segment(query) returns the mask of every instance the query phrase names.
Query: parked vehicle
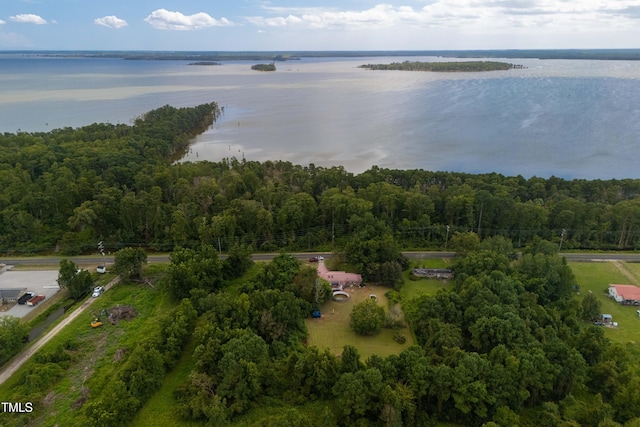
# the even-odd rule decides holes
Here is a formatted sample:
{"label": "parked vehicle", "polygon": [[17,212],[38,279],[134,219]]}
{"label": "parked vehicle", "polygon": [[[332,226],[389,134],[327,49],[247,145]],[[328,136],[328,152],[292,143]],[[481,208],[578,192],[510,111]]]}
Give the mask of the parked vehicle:
{"label": "parked vehicle", "polygon": [[28,300],[26,304],[30,306],[34,306],[38,304],[41,301],[45,299],[45,295],[37,295]]}
{"label": "parked vehicle", "polygon": [[104,291],[104,287],[100,286],[94,288],[94,293],[93,291],[92,297],[95,298],[99,297]]}
{"label": "parked vehicle", "polygon": [[32,292],[27,292],[18,298],[18,304],[23,305],[25,305],[29,300],[35,296],[36,295]]}
{"label": "parked vehicle", "polygon": [[311,257],[307,260],[309,261],[307,262],[314,263],[319,261],[318,257]]}
{"label": "parked vehicle", "polygon": [[106,273],[106,266],[102,265],[103,266],[97,266],[96,269],[97,273],[102,274]]}

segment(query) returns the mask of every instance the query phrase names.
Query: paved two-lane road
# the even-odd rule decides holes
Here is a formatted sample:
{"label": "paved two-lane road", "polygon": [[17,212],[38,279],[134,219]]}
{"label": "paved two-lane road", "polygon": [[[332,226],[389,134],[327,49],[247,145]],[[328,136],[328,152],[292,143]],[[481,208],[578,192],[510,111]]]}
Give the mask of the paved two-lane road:
{"label": "paved two-lane road", "polygon": [[[565,257],[570,261],[581,261],[588,262],[593,261],[614,260],[630,262],[640,262],[640,253],[561,253],[560,255]],[[0,263],[10,265],[58,265],[60,261],[63,257],[28,257],[8,258],[0,258]],[[402,253],[406,256],[415,259],[424,259],[453,258],[456,252],[430,251],[411,251]],[[95,256],[79,256],[67,258],[81,266],[102,264],[103,260],[106,264],[113,264],[114,260],[112,256],[101,257]],[[303,252],[290,254],[300,260],[306,260],[311,257],[323,256],[327,258],[332,256],[332,252],[318,252],[314,253]],[[165,263],[169,262],[169,254],[150,254],[148,257],[148,263]],[[275,253],[263,253],[251,255],[254,261],[269,261],[279,254]],[[226,258],[226,254],[220,254],[221,259]]]}

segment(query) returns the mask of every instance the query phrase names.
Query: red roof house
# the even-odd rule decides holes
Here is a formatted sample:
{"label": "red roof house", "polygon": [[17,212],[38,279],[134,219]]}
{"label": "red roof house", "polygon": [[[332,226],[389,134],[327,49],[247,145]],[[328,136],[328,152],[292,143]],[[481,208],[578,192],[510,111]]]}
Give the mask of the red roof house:
{"label": "red roof house", "polygon": [[611,284],[609,286],[609,296],[617,301],[617,302],[628,305],[640,305],[640,288],[633,285]]}

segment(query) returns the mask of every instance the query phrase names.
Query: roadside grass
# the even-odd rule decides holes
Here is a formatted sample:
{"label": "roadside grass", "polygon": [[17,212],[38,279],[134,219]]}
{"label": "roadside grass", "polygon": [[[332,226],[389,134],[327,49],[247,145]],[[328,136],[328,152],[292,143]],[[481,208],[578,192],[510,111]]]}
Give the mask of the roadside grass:
{"label": "roadside grass", "polygon": [[[639,307],[622,305],[608,297],[608,284],[627,284],[631,282],[612,262],[569,262],[580,287],[580,300],[590,291],[596,296],[601,303],[603,313],[611,314],[614,322],[618,323],[617,327],[604,327],[606,337],[618,342],[625,343],[629,342],[634,343],[640,342],[640,319],[637,312]],[[640,266],[622,262],[622,266],[635,276],[640,279]]]}
{"label": "roadside grass", "polygon": [[375,294],[379,305],[385,308],[388,314],[388,300],[385,294],[390,288],[374,286],[367,286],[362,288],[352,288],[348,291],[351,297],[345,302],[328,301],[320,309],[325,318],[319,319],[307,319],[306,324],[309,334],[307,344],[321,349],[328,348],[335,354],[340,355],[345,345],[351,345],[358,349],[361,359],[364,361],[373,354],[383,357],[398,354],[413,343],[413,338],[408,329],[399,329],[400,333],[406,337],[406,342],[402,345],[393,340],[394,333],[392,329],[383,328],[377,336],[361,336],[352,331],[349,324],[351,311],[357,303],[369,298],[371,294]]}
{"label": "roadside grass", "polygon": [[624,267],[636,278],[636,283],[630,283],[628,284],[633,284],[637,286],[640,286],[640,263],[623,263]]}

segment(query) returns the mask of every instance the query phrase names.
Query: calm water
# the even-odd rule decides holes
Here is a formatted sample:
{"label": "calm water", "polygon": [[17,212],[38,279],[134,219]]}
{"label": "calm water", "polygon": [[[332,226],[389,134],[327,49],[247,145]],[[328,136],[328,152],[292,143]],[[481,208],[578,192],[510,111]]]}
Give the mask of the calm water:
{"label": "calm water", "polygon": [[[0,132],[44,131],[67,126],[77,127],[95,122],[128,123],[139,114],[166,104],[181,107],[214,101],[224,108],[224,114],[212,128],[195,140],[186,160],[218,159],[230,156],[252,160],[285,159],[297,164],[342,165],[356,174],[373,166],[471,172],[498,172],[507,175],[577,178],[640,178],[637,157],[640,146],[640,61],[507,60],[528,68],[506,71],[452,74],[363,70],[355,67],[364,63],[386,63],[405,58],[309,59],[276,64],[279,70],[273,74],[250,71],[251,62],[233,62],[218,66],[188,66],[186,61],[129,61],[117,59],[68,59],[0,55]],[[410,58],[416,61],[436,58]]]}

